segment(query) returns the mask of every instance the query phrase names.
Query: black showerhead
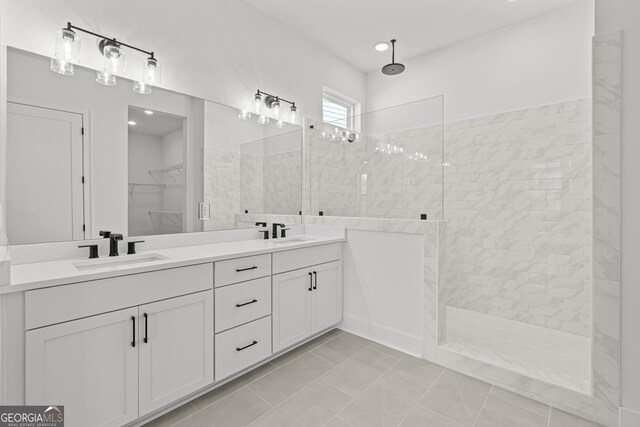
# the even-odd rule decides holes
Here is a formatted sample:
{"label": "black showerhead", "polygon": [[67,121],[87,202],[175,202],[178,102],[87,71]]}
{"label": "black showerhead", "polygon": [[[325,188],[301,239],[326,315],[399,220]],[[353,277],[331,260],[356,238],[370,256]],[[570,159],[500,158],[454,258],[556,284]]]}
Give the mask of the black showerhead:
{"label": "black showerhead", "polygon": [[405,65],[395,62],[395,44],[396,40],[392,38],[391,42],[392,46],[392,63],[386,65],[382,67],[382,73],[386,75],[396,75],[402,73],[405,69]]}

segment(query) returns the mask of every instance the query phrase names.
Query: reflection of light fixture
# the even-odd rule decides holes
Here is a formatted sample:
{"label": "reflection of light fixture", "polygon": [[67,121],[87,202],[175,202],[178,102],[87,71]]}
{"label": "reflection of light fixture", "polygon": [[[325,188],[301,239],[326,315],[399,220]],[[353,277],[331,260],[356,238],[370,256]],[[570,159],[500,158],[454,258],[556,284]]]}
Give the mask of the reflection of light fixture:
{"label": "reflection of light fixture", "polygon": [[260,115],[258,120],[257,123],[261,125],[265,125],[269,123],[269,119],[268,117],[264,115]]}
{"label": "reflection of light fixture", "polygon": [[296,124],[297,122],[297,107],[295,106],[295,102],[294,102],[291,107],[290,110],[291,114],[290,115],[290,119],[291,123]]}
{"label": "reflection of light fixture", "polygon": [[255,94],[254,100],[255,106],[255,114],[260,115],[262,102],[262,97],[259,91]]}
{"label": "reflection of light fixture", "polygon": [[97,73],[96,81],[101,84],[107,86],[115,86],[116,84],[116,77],[112,74],[106,71],[98,72]]}
{"label": "reflection of light fixture", "polygon": [[70,28],[64,28],[56,32],[55,51],[54,57],[51,62],[50,69],[57,73],[65,75],[74,75],[73,63],[79,63],[80,39],[75,32]]}
{"label": "reflection of light fixture", "polygon": [[251,117],[251,113],[249,111],[245,110],[240,110],[238,116],[239,119],[245,120]]}
{"label": "reflection of light fixture", "polygon": [[144,110],[144,113],[148,115],[152,115],[155,113],[151,110]]}
{"label": "reflection of light fixture", "polygon": [[127,123],[129,124],[127,125],[134,126],[137,124],[135,121],[128,121]]}
{"label": "reflection of light fixture", "polygon": [[154,56],[154,52],[150,52],[88,30],[75,26],[68,22],[66,28],[56,31],[55,52],[50,65],[51,70],[57,73],[65,75],[74,75],[74,65],[80,62],[80,39],[75,30],[89,34],[99,39],[98,49],[104,57],[104,66],[103,71],[99,72],[96,79],[100,84],[111,86],[116,84],[116,75],[124,72],[125,58],[124,51],[125,47],[148,55],[143,64],[143,73],[139,82],[134,83],[133,90],[138,93],[147,94],[151,92],[150,85],[158,85],[161,81],[161,71],[158,61]]}
{"label": "reflection of light fixture", "polygon": [[134,81],[133,84],[133,90],[135,93],[142,94],[150,94],[151,92],[151,86],[141,81]]}
{"label": "reflection of light fixture", "polygon": [[277,120],[275,127],[281,129],[286,127],[286,126],[285,122],[281,120]]}

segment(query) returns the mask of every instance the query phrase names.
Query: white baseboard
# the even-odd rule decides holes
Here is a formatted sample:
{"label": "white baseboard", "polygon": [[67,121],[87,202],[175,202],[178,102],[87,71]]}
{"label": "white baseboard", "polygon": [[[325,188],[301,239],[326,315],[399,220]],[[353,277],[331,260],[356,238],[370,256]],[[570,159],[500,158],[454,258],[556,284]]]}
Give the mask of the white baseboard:
{"label": "white baseboard", "polygon": [[640,412],[635,411],[627,408],[620,407],[619,412],[619,427],[635,427],[640,426]]}
{"label": "white baseboard", "polygon": [[412,355],[416,357],[421,357],[422,353],[422,341],[421,337],[414,337],[392,329],[386,328],[352,316],[345,315],[342,323],[337,326],[343,330],[373,341]]}

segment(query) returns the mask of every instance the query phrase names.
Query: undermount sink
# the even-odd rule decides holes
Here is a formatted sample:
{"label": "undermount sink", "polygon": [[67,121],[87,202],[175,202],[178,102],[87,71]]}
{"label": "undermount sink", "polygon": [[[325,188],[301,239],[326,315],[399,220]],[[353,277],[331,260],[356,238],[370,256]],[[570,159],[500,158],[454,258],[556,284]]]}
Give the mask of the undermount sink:
{"label": "undermount sink", "polygon": [[71,264],[80,271],[103,269],[117,269],[129,267],[138,264],[164,260],[168,259],[167,257],[156,253],[145,253],[147,254],[124,255],[113,257],[97,259],[91,259],[80,261],[76,261]]}
{"label": "undermount sink", "polygon": [[294,237],[293,237],[277,239],[278,240],[272,243],[276,245],[281,245],[297,243],[302,242],[314,240],[312,238],[300,236],[296,236]]}

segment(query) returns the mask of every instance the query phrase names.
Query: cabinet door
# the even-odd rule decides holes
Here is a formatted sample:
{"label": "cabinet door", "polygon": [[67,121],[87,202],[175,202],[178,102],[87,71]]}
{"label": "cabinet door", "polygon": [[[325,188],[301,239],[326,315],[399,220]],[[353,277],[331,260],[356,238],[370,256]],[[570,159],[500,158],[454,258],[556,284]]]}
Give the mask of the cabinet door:
{"label": "cabinet door", "polygon": [[140,392],[139,396],[140,416],[147,414],[176,400],[213,383],[213,290],[210,290],[145,305],[139,307],[139,384]]}
{"label": "cabinet door", "polygon": [[336,324],[342,320],[342,279],[341,262],[338,261],[311,267],[314,276],[312,316],[312,333],[318,332]]}
{"label": "cabinet door", "polygon": [[311,335],[311,313],[312,279],[311,270],[303,269],[276,275],[272,277],[273,295],[273,353],[277,352],[297,343]]}
{"label": "cabinet door", "polygon": [[64,405],[66,427],[120,426],[138,418],[138,349],[139,343],[135,324],[138,314],[138,308],[130,308],[46,327],[26,332],[26,403],[41,405]]}

